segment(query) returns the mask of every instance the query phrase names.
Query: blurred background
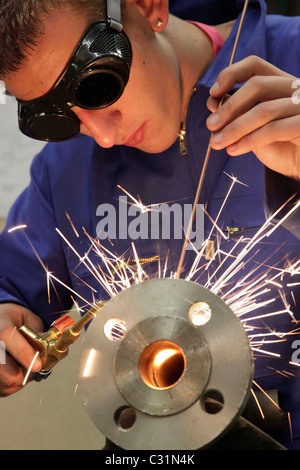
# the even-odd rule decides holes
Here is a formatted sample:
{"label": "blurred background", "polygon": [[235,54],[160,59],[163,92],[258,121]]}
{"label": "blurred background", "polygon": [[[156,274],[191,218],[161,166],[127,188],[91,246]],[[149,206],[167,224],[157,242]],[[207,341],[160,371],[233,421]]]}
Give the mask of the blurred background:
{"label": "blurred background", "polygon": [[[49,378],[41,383],[31,383],[19,393],[4,399],[0,399],[0,450],[32,450],[39,449],[43,450],[102,449],[104,442],[104,438],[94,426],[85,412],[77,392],[77,367],[81,344],[80,340],[71,347],[69,357],[60,363]],[[10,97],[5,97],[6,103],[0,106],[0,228],[3,227],[9,208],[18,195],[28,184],[30,177],[30,166],[33,156],[43,148],[44,144],[24,137],[19,131],[17,125],[17,108],[16,101]],[[296,0],[267,0],[269,12],[287,15],[300,15],[300,2]],[[222,0],[223,8],[225,2]]]}

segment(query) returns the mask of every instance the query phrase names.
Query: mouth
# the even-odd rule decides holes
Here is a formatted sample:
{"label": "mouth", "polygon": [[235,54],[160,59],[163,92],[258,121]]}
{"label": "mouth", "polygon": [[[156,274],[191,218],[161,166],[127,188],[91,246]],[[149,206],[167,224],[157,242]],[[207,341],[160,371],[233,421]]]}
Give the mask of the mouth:
{"label": "mouth", "polygon": [[146,123],[144,123],[140,128],[135,131],[126,139],[120,144],[123,145],[132,147],[136,147],[140,145],[144,139],[145,138],[146,130]]}

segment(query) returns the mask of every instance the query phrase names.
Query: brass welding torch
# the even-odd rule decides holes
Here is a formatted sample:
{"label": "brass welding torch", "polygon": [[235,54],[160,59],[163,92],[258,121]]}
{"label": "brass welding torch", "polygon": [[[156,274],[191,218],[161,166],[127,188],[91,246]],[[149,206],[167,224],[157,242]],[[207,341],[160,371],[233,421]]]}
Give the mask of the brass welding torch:
{"label": "brass welding torch", "polygon": [[52,323],[49,330],[40,335],[25,325],[21,326],[19,330],[35,350],[39,353],[42,363],[42,368],[37,374],[31,374],[30,380],[40,381],[48,377],[57,363],[68,355],[68,347],[75,342],[79,337],[81,330],[96,316],[100,309],[104,306],[105,302],[99,302],[85,314],[76,322],[70,315],[64,315],[56,320]]}

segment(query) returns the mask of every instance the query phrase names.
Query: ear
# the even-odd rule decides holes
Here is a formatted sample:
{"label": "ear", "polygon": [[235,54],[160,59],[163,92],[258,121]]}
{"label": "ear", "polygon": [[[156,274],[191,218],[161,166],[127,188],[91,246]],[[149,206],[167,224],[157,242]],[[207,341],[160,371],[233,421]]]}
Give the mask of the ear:
{"label": "ear", "polygon": [[146,18],[151,25],[153,31],[157,32],[161,32],[166,26],[168,22],[169,16],[169,9],[168,0],[124,0],[129,4],[135,4],[139,10],[142,15]]}

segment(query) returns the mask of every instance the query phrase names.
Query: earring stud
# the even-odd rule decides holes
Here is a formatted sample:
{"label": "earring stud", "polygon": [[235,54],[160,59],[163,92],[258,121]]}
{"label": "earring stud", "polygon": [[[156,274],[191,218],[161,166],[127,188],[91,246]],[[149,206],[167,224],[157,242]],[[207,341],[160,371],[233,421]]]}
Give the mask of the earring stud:
{"label": "earring stud", "polygon": [[160,19],[158,19],[157,22],[157,26],[160,27],[163,25],[163,21]]}

